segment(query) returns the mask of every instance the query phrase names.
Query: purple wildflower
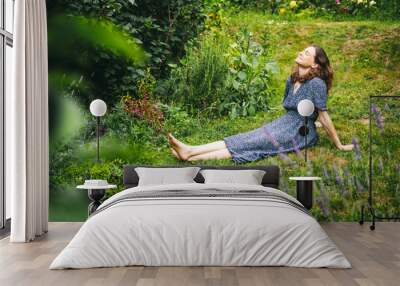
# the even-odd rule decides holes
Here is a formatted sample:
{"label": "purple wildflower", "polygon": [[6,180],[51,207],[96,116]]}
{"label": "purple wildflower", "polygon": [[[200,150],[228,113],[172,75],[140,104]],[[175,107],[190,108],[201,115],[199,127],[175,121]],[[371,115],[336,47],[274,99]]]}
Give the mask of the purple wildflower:
{"label": "purple wildflower", "polygon": [[269,140],[270,140],[273,145],[277,148],[279,147],[279,144],[273,135],[265,128],[261,129],[263,130],[265,134],[268,139]]}
{"label": "purple wildflower", "polygon": [[374,104],[372,104],[371,109],[371,111],[375,114],[376,122],[377,125],[380,130],[381,134],[383,131],[383,119],[381,113],[378,109],[376,105]]}
{"label": "purple wildflower", "polygon": [[299,157],[302,157],[302,155],[298,145],[296,141],[294,140],[296,139],[292,139],[292,143],[295,151],[296,153]]}
{"label": "purple wildflower", "polygon": [[329,216],[329,212],[330,212],[328,205],[329,207],[329,199],[322,183],[319,184],[320,188],[320,196],[316,199],[317,203],[325,216]]}
{"label": "purple wildflower", "polygon": [[316,201],[318,206],[319,206],[321,210],[325,217],[329,216],[329,210],[325,202],[321,199],[317,199]]}
{"label": "purple wildflower", "polygon": [[333,164],[333,168],[335,172],[335,176],[336,182],[337,184],[342,185],[342,183],[343,183],[341,178],[340,173],[334,161]]}
{"label": "purple wildflower", "polygon": [[279,149],[279,153],[278,153],[281,159],[288,162],[289,163],[293,163],[293,162],[287,155],[284,151],[284,150],[280,145]]}
{"label": "purple wildflower", "polygon": [[[350,193],[349,190],[349,186],[353,185],[352,184],[351,176],[349,170],[350,169],[345,168],[343,171],[343,175],[341,188],[341,192],[344,197],[349,197]],[[346,179],[347,185],[345,182]]]}
{"label": "purple wildflower", "polygon": [[336,0],[336,4],[339,5],[340,5],[341,1],[340,3],[340,0]]}
{"label": "purple wildflower", "polygon": [[263,128],[264,133],[269,141],[278,149],[278,153],[281,158],[282,159],[286,161],[292,162],[292,160],[284,153],[284,149],[282,147],[273,135],[265,128]]}
{"label": "purple wildflower", "polygon": [[329,173],[326,167],[327,166],[323,166],[323,173],[325,178],[329,178]]}
{"label": "purple wildflower", "polygon": [[353,176],[354,183],[356,187],[356,190],[359,192],[364,192],[365,190],[365,188],[364,187],[356,176]]}
{"label": "purple wildflower", "polygon": [[374,104],[372,104],[371,107],[371,111],[374,113],[378,112],[377,111],[377,106]]}
{"label": "purple wildflower", "polygon": [[360,160],[361,158],[360,146],[358,141],[356,137],[353,136],[352,139],[352,143],[354,146],[355,158],[356,160]]}
{"label": "purple wildflower", "polygon": [[350,174],[350,173],[347,167],[344,169],[344,177],[348,178]]}
{"label": "purple wildflower", "polygon": [[350,172],[347,167],[346,167],[344,171],[344,178],[347,179],[347,184],[348,186],[352,185],[352,178]]}

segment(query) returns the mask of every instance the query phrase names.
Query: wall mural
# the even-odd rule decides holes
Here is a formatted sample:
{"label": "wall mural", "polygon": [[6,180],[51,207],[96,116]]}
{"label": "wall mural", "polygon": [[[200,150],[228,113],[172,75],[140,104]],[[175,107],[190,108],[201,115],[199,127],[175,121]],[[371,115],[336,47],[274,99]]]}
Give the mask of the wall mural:
{"label": "wall mural", "polygon": [[[213,165],[279,165],[281,169],[281,189],[295,196],[295,182],[288,177],[309,175],[323,177],[315,185],[313,215],[320,220],[349,221],[358,220],[360,206],[366,202],[368,190],[368,112],[370,95],[400,95],[400,36],[399,9],[394,1],[385,1],[386,8],[372,1],[322,1],[318,6],[312,1],[174,1],[135,1],[103,0],[90,2],[58,0],[48,2],[50,117],[50,221],[85,221],[88,201],[86,192],[75,188],[86,179],[104,179],[118,187],[108,191],[107,196],[122,190],[122,168],[123,164],[176,165],[206,164]],[[385,146],[374,149],[374,162],[384,185],[377,183],[375,202],[380,214],[398,215],[400,202],[399,183],[398,141],[394,135],[399,127],[399,110],[394,102],[375,104],[373,124]],[[300,99],[310,99],[316,108],[308,120],[309,130],[307,148],[308,161],[304,160],[304,137],[297,131],[305,119],[296,111]],[[90,113],[89,106],[94,99],[102,99],[107,105],[107,111],[99,120],[99,163],[97,159],[97,118]],[[381,17],[392,18],[388,23],[380,21]],[[304,84],[294,84],[289,77]]]}

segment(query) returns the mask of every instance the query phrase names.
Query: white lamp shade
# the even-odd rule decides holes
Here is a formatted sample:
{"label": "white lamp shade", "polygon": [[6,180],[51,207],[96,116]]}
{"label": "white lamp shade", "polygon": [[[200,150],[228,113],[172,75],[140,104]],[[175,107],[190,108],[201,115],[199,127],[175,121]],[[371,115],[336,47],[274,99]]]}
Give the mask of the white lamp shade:
{"label": "white lamp shade", "polygon": [[297,109],[300,115],[305,117],[308,116],[312,115],[314,111],[314,105],[312,101],[307,99],[305,99],[300,101],[297,107]]}
{"label": "white lamp shade", "polygon": [[106,113],[107,109],[107,105],[106,104],[103,100],[99,99],[95,99],[97,100],[93,100],[90,105],[90,110],[91,114],[97,117],[101,117],[102,116]]}

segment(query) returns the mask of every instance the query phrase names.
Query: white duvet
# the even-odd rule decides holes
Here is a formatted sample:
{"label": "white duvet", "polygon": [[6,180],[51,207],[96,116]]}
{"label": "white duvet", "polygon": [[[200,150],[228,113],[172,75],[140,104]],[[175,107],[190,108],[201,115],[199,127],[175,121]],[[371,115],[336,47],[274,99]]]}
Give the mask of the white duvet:
{"label": "white duvet", "polygon": [[158,198],[123,201],[105,208],[108,204],[131,192],[174,190],[203,190],[209,188],[220,190],[261,190],[286,197],[298,203],[294,198],[276,189],[261,186],[230,184],[187,184],[134,187],[119,193],[108,199],[99,207],[104,209],[87,220],[72,240],[50,265],[50,269],[106,267],[136,265],[157,266],[278,266],[351,268],[350,263],[332,241],[314,218],[290,205],[258,198],[207,197],[165,198]]}

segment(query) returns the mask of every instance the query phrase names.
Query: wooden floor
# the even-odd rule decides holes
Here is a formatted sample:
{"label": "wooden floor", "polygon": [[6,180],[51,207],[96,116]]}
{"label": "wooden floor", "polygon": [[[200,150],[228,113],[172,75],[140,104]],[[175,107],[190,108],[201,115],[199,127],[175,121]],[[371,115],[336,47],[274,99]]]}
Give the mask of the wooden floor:
{"label": "wooden floor", "polygon": [[0,241],[0,286],[8,286],[27,285],[31,286],[40,285],[66,285],[70,286],[105,285],[132,285],[143,286],[164,285],[168,286],[191,285],[225,285],[229,286],[242,285],[251,286],[274,285],[380,285],[385,286],[400,285],[400,223],[378,223],[375,232],[369,230],[368,225],[360,226],[356,223],[336,223],[322,224],[324,229],[335,242],[352,264],[353,269],[315,269],[280,267],[131,267],[109,268],[78,270],[48,270],[49,264],[79,229],[82,223],[50,223],[49,233],[43,237],[31,243],[25,244],[9,243],[8,237]]}

